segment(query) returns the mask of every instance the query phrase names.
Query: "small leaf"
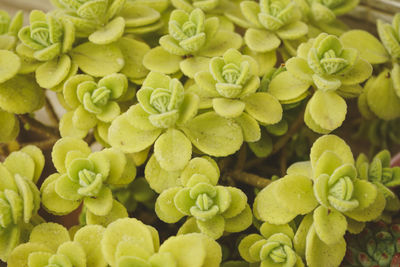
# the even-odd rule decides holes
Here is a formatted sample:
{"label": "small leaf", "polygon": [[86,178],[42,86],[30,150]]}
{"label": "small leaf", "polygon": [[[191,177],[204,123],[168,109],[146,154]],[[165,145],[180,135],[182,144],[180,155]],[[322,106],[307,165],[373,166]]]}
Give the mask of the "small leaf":
{"label": "small leaf", "polygon": [[314,212],[314,229],[318,236],[322,241],[328,245],[332,245],[340,241],[343,237],[346,231],[347,227],[347,222],[345,217],[339,212],[335,210],[327,208],[323,206],[319,206]]}
{"label": "small leaf", "polygon": [[41,87],[49,89],[54,87],[60,84],[68,75],[71,68],[71,61],[70,57],[66,55],[62,55],[61,57],[58,57],[50,61],[46,62],[39,66],[36,70],[35,76],[37,82]]}
{"label": "small leaf", "polygon": [[155,155],[152,155],[146,165],[145,170],[145,177],[147,181],[152,189],[159,193],[169,188],[181,185],[180,177],[181,171],[168,172],[161,167],[156,159]]}
{"label": "small leaf", "polygon": [[33,229],[30,235],[29,242],[32,243],[36,243],[44,245],[55,252],[60,245],[71,240],[67,229],[63,226],[59,224],[50,222],[48,223],[44,223],[37,226]]}
{"label": "small leaf", "polygon": [[100,216],[104,216],[108,214],[111,210],[113,205],[113,199],[111,190],[107,187],[103,186],[98,195],[98,196],[91,198],[93,197],[85,197],[84,200],[84,204],[88,210],[89,210],[96,215]]}
{"label": "small leaf", "polygon": [[19,57],[17,55],[10,51],[6,50],[0,50],[0,83],[4,82],[10,79],[15,76],[18,72],[21,66],[21,61]]}
{"label": "small leaf", "polygon": [[175,223],[181,219],[184,215],[175,206],[174,199],[175,195],[182,189],[179,187],[174,187],[163,191],[156,200],[155,209],[157,216],[163,221],[169,223]]}
{"label": "small leaf", "polygon": [[214,98],[212,101],[215,112],[219,115],[226,118],[235,118],[240,116],[243,112],[245,108],[245,103],[239,100],[222,98]]}
{"label": "small leaf", "polygon": [[226,156],[235,153],[240,147],[243,141],[243,135],[240,126],[232,121],[219,116],[213,112],[208,112],[200,115],[188,122],[182,130],[186,133],[187,136],[195,146],[204,152],[212,156]]}
{"label": "small leaf", "polygon": [[154,48],[147,53],[145,55],[143,59],[143,65],[149,70],[163,73],[168,74],[172,74],[178,72],[180,69],[180,62],[182,61],[182,57],[168,53],[164,48],[159,46]]}
{"label": "small leaf", "polygon": [[190,140],[184,135],[181,131],[173,129],[169,129],[159,137],[156,141],[154,147],[154,154],[157,160],[161,167],[167,171],[173,171],[182,170],[190,160],[192,153],[192,148]]}
{"label": "small leaf", "polygon": [[116,41],[120,38],[121,38],[124,32],[125,26],[125,20],[121,17],[117,17],[111,21],[102,28],[89,35],[89,41],[95,44],[102,45],[109,44]]}
{"label": "small leaf", "polygon": [[277,99],[268,93],[259,92],[245,97],[244,96],[243,101],[246,105],[245,109],[247,113],[255,119],[263,123],[270,124],[274,124],[278,122],[282,119],[282,114],[283,112],[282,107]]}
{"label": "small leaf", "polygon": [[326,244],[320,240],[315,230],[314,226],[312,226],[308,233],[306,241],[306,259],[308,266],[312,267],[325,266],[339,266],[342,260],[345,255],[346,249],[346,242],[342,237],[337,243],[330,245]]}
{"label": "small leaf", "polygon": [[79,67],[82,71],[90,75],[97,77],[103,77],[110,74],[118,72],[124,67],[125,63],[123,55],[117,44],[99,45],[87,42],[76,47],[71,51],[71,55],[73,60]]}
{"label": "small leaf", "polygon": [[254,51],[264,53],[262,52],[266,52],[274,50],[278,48],[281,42],[279,38],[273,33],[266,30],[263,30],[250,28],[246,32],[244,38],[245,42],[248,47]]}

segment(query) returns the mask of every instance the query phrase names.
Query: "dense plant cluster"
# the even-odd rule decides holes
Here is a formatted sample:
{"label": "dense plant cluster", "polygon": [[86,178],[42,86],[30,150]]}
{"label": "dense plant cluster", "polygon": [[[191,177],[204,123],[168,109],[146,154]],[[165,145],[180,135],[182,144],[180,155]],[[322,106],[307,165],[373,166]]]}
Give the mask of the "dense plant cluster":
{"label": "dense plant cluster", "polygon": [[[388,266],[399,257],[399,226],[394,219],[400,208],[396,187],[400,185],[400,167],[391,166],[391,153],[400,142],[400,14],[395,15],[392,23],[377,20],[378,37],[362,30],[352,30],[338,18],[358,5],[359,0],[52,0],[55,9],[47,13],[34,9],[24,24],[22,11],[12,16],[0,10],[0,187],[0,259],[12,267],[99,267],[104,266],[127,267],[248,267],[252,266],[317,267],[339,266],[345,257],[351,266]],[[54,125],[47,125],[36,119],[34,113],[44,107]],[[61,117],[56,114],[48,98],[50,94],[57,95],[58,105],[66,109]],[[354,146],[350,135],[363,137],[369,152]]]}

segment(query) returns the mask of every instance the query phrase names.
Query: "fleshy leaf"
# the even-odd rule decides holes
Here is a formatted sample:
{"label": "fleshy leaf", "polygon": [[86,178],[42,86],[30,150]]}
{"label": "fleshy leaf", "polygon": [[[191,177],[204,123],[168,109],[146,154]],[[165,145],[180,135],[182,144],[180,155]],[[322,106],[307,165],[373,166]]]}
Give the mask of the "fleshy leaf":
{"label": "fleshy leaf", "polygon": [[259,52],[266,52],[274,50],[279,47],[279,46],[281,42],[279,38],[273,33],[266,30],[263,30],[250,28],[246,32],[244,38],[245,41],[247,46],[254,51]]}
{"label": "fleshy leaf", "polygon": [[328,245],[332,245],[340,241],[343,237],[346,231],[347,227],[347,222],[345,217],[339,212],[335,210],[330,210],[323,206],[319,206],[314,212],[314,228],[319,238],[322,241]]}
{"label": "fleshy leaf", "polygon": [[196,117],[187,123],[183,129],[187,136],[196,147],[207,154],[214,156],[226,156],[234,153],[239,149],[243,141],[243,135],[240,126],[228,119],[219,116],[213,112],[207,112]]}
{"label": "fleshy leaf", "polygon": [[87,42],[76,47],[71,51],[71,55],[73,60],[79,67],[82,71],[90,75],[97,77],[103,77],[110,74],[118,72],[124,67],[125,61],[122,53],[119,47],[115,43],[104,45],[99,45]]}
{"label": "fleshy leaf", "polygon": [[173,129],[169,129],[158,138],[155,143],[154,148],[154,154],[158,162],[162,168],[168,171],[175,171],[183,169],[189,161],[192,154],[192,150],[191,143],[185,135],[181,131]]}
{"label": "fleshy leaf", "polygon": [[21,60],[20,59],[17,55],[10,51],[6,50],[0,50],[0,83],[4,82],[15,76],[18,72],[20,68],[21,64]]}

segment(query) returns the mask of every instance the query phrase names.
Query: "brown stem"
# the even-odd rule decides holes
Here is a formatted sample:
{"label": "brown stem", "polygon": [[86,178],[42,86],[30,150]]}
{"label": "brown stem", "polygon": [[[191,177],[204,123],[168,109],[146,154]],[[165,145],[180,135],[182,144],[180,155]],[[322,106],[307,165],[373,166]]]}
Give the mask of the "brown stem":
{"label": "brown stem", "polygon": [[247,156],[247,147],[244,143],[239,151],[235,168],[235,171],[242,171],[245,165]]}
{"label": "brown stem", "polygon": [[269,185],[272,181],[269,179],[264,178],[257,175],[245,172],[240,172],[236,171],[229,174],[234,180],[250,185],[257,188],[261,189]]}
{"label": "brown stem", "polygon": [[[301,112],[293,123],[290,127],[287,133],[284,135],[275,143],[272,151],[267,157],[275,154],[279,152],[289,141],[298,131],[302,126],[304,122],[304,112],[305,111]],[[250,169],[259,164],[263,162],[266,158],[257,158],[255,159],[247,162],[247,163],[244,168],[246,170]]]}
{"label": "brown stem", "polygon": [[58,125],[59,121],[59,119],[55,111],[53,106],[47,97],[45,99],[45,109],[51,121],[56,125]]}
{"label": "brown stem", "polygon": [[44,151],[52,149],[53,145],[57,142],[58,138],[50,138],[52,139],[48,139],[43,141],[30,142],[22,143],[19,144],[23,147],[23,146],[32,145],[37,146],[39,148]]}
{"label": "brown stem", "polygon": [[57,128],[52,128],[54,127],[47,126],[26,114],[22,115],[19,115],[19,118],[23,123],[28,125],[29,127],[28,129],[39,134],[44,136],[42,137],[53,138],[59,138],[60,136]]}

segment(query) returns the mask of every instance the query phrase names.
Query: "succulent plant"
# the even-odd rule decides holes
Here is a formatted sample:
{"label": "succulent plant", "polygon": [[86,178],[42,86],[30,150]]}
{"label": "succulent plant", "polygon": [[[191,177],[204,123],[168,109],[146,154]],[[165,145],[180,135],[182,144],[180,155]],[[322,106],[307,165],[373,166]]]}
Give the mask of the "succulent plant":
{"label": "succulent plant", "polygon": [[79,207],[82,202],[89,212],[99,216],[106,216],[113,210],[113,198],[110,185],[125,185],[131,182],[135,178],[136,172],[136,168],[132,159],[128,157],[119,150],[112,148],[92,153],[87,143],[79,139],[70,137],[66,137],[57,141],[53,148],[52,155],[53,162],[58,172],[48,177],[43,184],[41,188],[43,205],[49,211],[56,214],[67,214]]}
{"label": "succulent plant", "polygon": [[[354,159],[350,149],[344,141],[335,135],[326,135],[316,140],[311,149],[310,161],[296,163],[289,167],[286,176],[273,182],[258,194],[254,203],[255,214],[261,219],[273,224],[284,224],[289,222],[299,215],[307,215],[303,220],[307,226],[302,235],[297,231],[295,239],[295,247],[302,243],[302,249],[300,253],[304,255],[309,266],[319,266],[331,261],[333,265],[338,265],[344,256],[345,247],[344,234],[348,229],[353,231],[353,224],[360,225],[364,222],[373,220],[380,216],[385,206],[385,198],[375,185],[365,180],[357,179],[357,171],[354,165]],[[331,255],[326,258],[325,253]]]}
{"label": "succulent plant", "polygon": [[16,43],[18,39],[17,36],[19,31],[23,24],[23,12],[19,11],[15,14],[13,18],[11,18],[9,14],[6,12],[2,10],[0,10],[0,50],[11,50],[15,48]]}
{"label": "succulent plant", "polygon": [[266,222],[261,225],[260,230],[261,235],[257,234],[251,234],[242,239],[238,248],[241,255],[247,262],[254,263],[260,262],[260,266],[283,266],[287,267],[298,266],[304,266],[301,258],[295,251],[293,246],[294,230],[288,225],[274,225]]}
{"label": "succulent plant", "polygon": [[396,266],[400,264],[400,250],[399,245],[400,229],[400,225],[396,223],[391,224],[387,224],[382,221],[368,223],[366,228],[360,233],[356,235],[349,235],[347,239],[348,245],[346,256],[344,261],[346,266],[360,266],[364,267],[371,266],[379,266],[383,267],[388,266]]}
{"label": "succulent plant", "polygon": [[247,29],[244,38],[246,44],[252,51],[260,53],[271,51],[275,51],[280,45],[282,41],[290,41],[298,39],[306,35],[308,31],[307,24],[301,21],[301,11],[294,0],[262,0],[258,3],[253,1],[244,1],[240,3],[241,14],[236,14],[228,11],[227,16],[234,22],[242,27]]}
{"label": "succulent plant", "polygon": [[42,219],[37,213],[40,207],[40,194],[36,184],[42,172],[44,165],[44,157],[40,149],[34,146],[27,146],[18,151],[11,153],[0,166],[1,181],[0,192],[0,242],[2,245],[0,248],[0,259],[6,261],[14,248],[21,243],[26,241],[28,231],[37,223],[41,223]]}
{"label": "succulent plant", "polygon": [[221,249],[218,243],[205,235],[196,233],[176,236],[171,237],[160,245],[159,236],[157,230],[150,226],[146,225],[134,218],[120,219],[110,224],[105,231],[101,244],[104,257],[109,265],[113,267],[134,266],[155,267],[159,267],[163,266],[167,267],[182,266],[205,267],[216,267],[220,264],[222,256]]}
{"label": "succulent plant", "polygon": [[238,232],[243,230],[250,226],[252,219],[251,211],[248,204],[246,195],[239,189],[232,187],[226,187],[217,185],[219,177],[219,171],[215,162],[207,158],[193,158],[183,170],[180,178],[183,186],[177,187],[172,187],[162,192],[157,199],[155,209],[158,217],[162,220],[169,223],[175,223],[185,216],[190,217],[180,229],[181,233],[201,232],[215,239],[221,237],[224,231],[229,232]]}
{"label": "succulent plant", "polygon": [[121,74],[112,74],[104,77],[96,83],[92,77],[88,75],[76,75],[68,79],[64,85],[63,94],[66,103],[71,110],[64,116],[60,123],[60,131],[62,136],[67,136],[84,137],[90,129],[95,127],[99,123],[110,123],[120,114],[121,109],[117,101],[124,98],[128,88],[128,81],[125,75]]}
{"label": "succulent plant", "polygon": [[386,205],[385,209],[389,211],[395,212],[400,209],[400,201],[395,193],[391,189],[400,185],[400,167],[390,167],[391,156],[389,150],[383,150],[374,156],[374,157],[370,163],[365,154],[360,154],[357,159],[356,164],[358,172],[360,179],[368,180],[377,186],[378,190],[380,190],[386,199]]}
{"label": "succulent plant", "polygon": [[[169,34],[161,37],[159,41],[160,46],[154,48],[145,55],[143,62],[144,66],[150,70],[168,74],[176,73],[181,70],[186,75],[191,78],[195,75],[197,71],[207,69],[210,57],[219,56],[223,54],[227,49],[232,48],[238,49],[242,44],[242,40],[241,36],[231,30],[226,30],[220,27],[220,20],[216,17],[207,18],[202,10],[197,8],[190,12],[190,14],[182,10],[174,10],[171,14],[169,21]],[[230,40],[230,42],[223,42],[223,40]]]}
{"label": "succulent plant", "polygon": [[344,14],[355,8],[359,4],[360,0],[347,0],[349,1],[343,0],[299,0],[303,7],[306,6],[306,15],[312,20],[313,24],[324,23],[330,23],[335,21],[336,17]]}
{"label": "succulent plant", "polygon": [[[372,66],[366,61],[359,57],[357,50],[350,48],[344,48],[339,39],[335,36],[321,33],[318,37],[300,45],[298,49],[298,55],[288,60],[285,64],[287,71],[279,74],[272,80],[269,86],[269,92],[280,100],[288,103],[292,103],[301,100],[305,97],[310,86],[313,86],[316,90],[313,96],[308,102],[304,118],[305,122],[309,128],[319,133],[328,133],[337,128],[343,123],[347,112],[347,105],[343,97],[351,97],[358,96],[361,92],[362,87],[358,84],[369,78],[372,72]],[[292,86],[296,86],[295,90],[289,90]]]}
{"label": "succulent plant", "polygon": [[29,242],[19,245],[11,254],[8,262],[8,266],[13,267],[27,266],[32,267],[46,267],[50,266],[65,267],[73,266],[82,267],[98,267],[107,266],[105,261],[101,252],[100,242],[102,238],[104,230],[102,226],[96,225],[86,226],[78,230],[75,234],[72,241],[67,229],[61,225],[54,223],[43,223],[33,228],[29,237]]}

